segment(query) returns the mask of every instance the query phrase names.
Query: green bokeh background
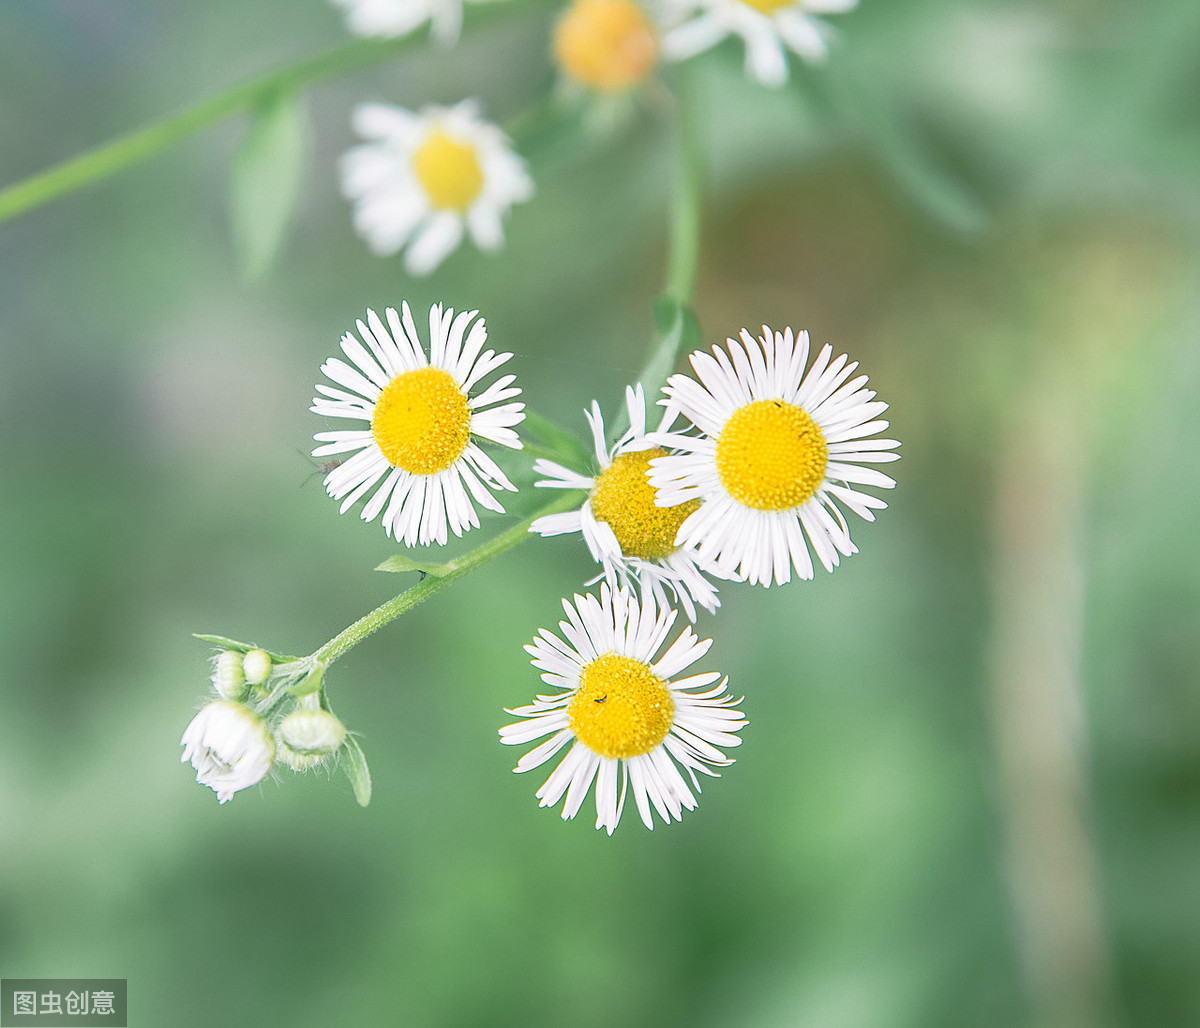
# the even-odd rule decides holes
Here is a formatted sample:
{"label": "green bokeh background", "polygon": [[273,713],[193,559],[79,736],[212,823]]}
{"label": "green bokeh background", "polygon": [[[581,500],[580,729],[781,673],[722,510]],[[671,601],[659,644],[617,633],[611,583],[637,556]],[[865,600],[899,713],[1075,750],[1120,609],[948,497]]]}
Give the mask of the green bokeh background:
{"label": "green bokeh background", "polygon": [[[549,9],[467,38],[449,55],[428,48],[306,93],[311,136],[302,208],[271,278],[243,283],[231,253],[226,180],[245,122],[222,124],[115,178],[0,226],[0,976],[128,977],[132,1025],[697,1026],[860,1028],[1097,1024],[1173,1027],[1200,1023],[1200,604],[1197,230],[1200,226],[1200,10],[1193,0],[1049,0],[1043,3],[866,0],[843,18],[834,62],[773,94],[744,81],[736,42],[692,65],[709,167],[697,312],[709,345],[747,325],[804,328],[863,362],[905,446],[890,507],[874,525],[852,525],[861,552],[831,575],[773,590],[728,587],[699,631],[715,640],[705,666],[727,672],[750,720],[737,760],[682,823],[646,831],[629,811],[614,838],[535,806],[536,775],[516,778],[495,730],[540,685],[521,647],[593,570],[578,539],[535,540],[425,604],[353,652],[329,674],[332,701],[366,746],[377,790],[361,811],[342,776],[282,774],[221,807],[179,762],[178,738],[206,690],[209,651],[189,633],[210,631],[306,653],[405,584],[370,569],[396,550],[377,525],[338,515],[304,455],[321,424],[307,410],[319,366],[357,315],[401,301],[481,308],[534,408],[582,432],[582,408],[594,398],[610,410],[644,359],[664,267],[672,148],[662,90],[611,131],[547,149],[531,164],[539,195],[511,216],[507,249],[491,258],[465,247],[426,281],[364,251],[336,189],[336,156],[352,142],[348,112],[364,98],[415,106],[476,95],[505,123],[550,89]],[[14,180],[269,68],[340,44],[339,12],[321,3],[10,0],[0,8],[0,182]],[[1080,585],[1082,625],[1063,619],[1062,652],[1081,646],[1078,704],[1081,792],[1103,951],[1047,999],[1021,961],[1026,933],[1009,893],[1010,796],[1000,770],[994,656],[1002,614],[996,576],[1012,563],[997,511],[1015,511],[1034,527],[1056,511],[1076,533],[1046,560]],[[1024,435],[1032,410],[1059,409],[1065,430]]]}

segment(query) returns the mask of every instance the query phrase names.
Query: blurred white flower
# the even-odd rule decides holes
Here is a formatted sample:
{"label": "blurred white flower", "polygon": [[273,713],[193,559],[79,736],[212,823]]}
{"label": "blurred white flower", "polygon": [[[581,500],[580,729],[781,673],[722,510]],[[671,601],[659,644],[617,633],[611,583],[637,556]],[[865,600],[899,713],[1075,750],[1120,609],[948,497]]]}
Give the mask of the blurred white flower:
{"label": "blurred white flower", "polygon": [[431,22],[431,33],[438,42],[447,45],[453,44],[461,32],[464,0],[331,0],[335,5],[345,8],[347,27],[353,34],[366,37],[398,37],[413,31],[427,20]]}
{"label": "blurred white flower", "polygon": [[742,36],[746,47],[746,73],[767,87],[780,87],[788,80],[786,47],[809,62],[821,62],[827,55],[831,29],[815,15],[842,13],[855,8],[858,0],[668,0],[668,21],[674,25],[664,36],[662,45],[664,57],[673,61],[684,60],[709,49],[733,33]]}
{"label": "blurred white flower", "polygon": [[640,84],[649,77],[657,60],[659,47],[657,29],[645,10],[633,0],[574,0],[559,17],[553,35],[552,50],[556,63],[569,80],[600,92],[618,92]]}
{"label": "blurred white flower", "polygon": [[236,792],[260,782],[271,768],[275,754],[275,745],[271,734],[263,720],[248,707],[238,702],[220,700],[210,702],[196,715],[183,734],[180,744],[185,748],[180,762],[191,762],[196,771],[197,781],[215,791],[220,803],[226,803]]}
{"label": "blurred white flower", "polygon": [[408,246],[404,264],[411,275],[431,273],[460,243],[466,232],[481,250],[494,251],[504,245],[503,219],[514,204],[529,200],[535,190],[521,158],[513,151],[510,140],[498,126],[482,118],[478,105],[470,99],[451,107],[428,106],[417,112],[382,104],[361,104],[354,110],[353,126],[367,141],[344,154],[341,164],[342,191],[354,204],[354,228],[376,255],[389,256]]}

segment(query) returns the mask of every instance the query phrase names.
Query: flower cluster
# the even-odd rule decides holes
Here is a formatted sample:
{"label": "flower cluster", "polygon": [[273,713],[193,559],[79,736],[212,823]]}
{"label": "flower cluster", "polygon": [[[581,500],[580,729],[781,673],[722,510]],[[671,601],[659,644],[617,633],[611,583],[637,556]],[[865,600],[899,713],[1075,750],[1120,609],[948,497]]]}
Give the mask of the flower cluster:
{"label": "flower cluster", "polygon": [[[818,563],[829,572],[856,550],[844,511],[870,521],[886,504],[870,491],[895,485],[875,465],[896,460],[898,441],[882,437],[885,409],[853,362],[826,345],[813,358],[807,334],[763,328],[688,357],[693,375],[673,374],[652,399],[640,382],[626,388],[622,429],[610,431],[597,401],[584,413],[593,442],[591,461],[573,445],[544,447],[532,466],[537,488],[566,494],[525,524],[541,537],[578,534],[598,568],[583,592],[565,601],[558,634],[543,628],[526,649],[551,693],[507,712],[520,720],[499,729],[502,743],[521,746],[541,740],[516,763],[519,774],[557,760],[536,798],[573,819],[595,785],[596,826],[614,832],[630,791],[643,824],[676,821],[696,807],[701,775],[716,777],[747,722],[718,671],[689,671],[712,647],[693,630],[701,611],[719,611],[718,582],[769,586],[813,578]],[[488,348],[488,330],[479,312],[430,307],[427,346],[407,302],[380,315],[369,309],[323,365],[310,410],[342,425],[314,435],[328,495],[409,547],[446,543],[481,526],[480,509],[505,514],[500,497],[517,489],[500,463],[524,448],[516,430],[527,418],[513,374],[498,374],[513,354]],[[533,182],[507,134],[484,118],[477,100],[410,111],[380,103],[359,104],[352,121],[363,141],[342,159],[342,189],[354,205],[354,225],[376,255],[403,254],[409,274],[430,274],[468,237],[482,250],[499,249],[510,210],[533,197]],[[306,658],[290,658],[218,637],[212,697],[183,734],[184,757],[223,803],[282,763],[299,772],[339,763],[365,805],[371,785],[361,748],[328,707],[324,678],[328,663],[405,608],[403,593]],[[566,91],[618,99],[647,84],[659,61],[689,59],[734,33],[745,40],[748,73],[766,86],[787,80],[787,49],[811,61],[825,57],[830,31],[817,15],[849,11],[857,0],[666,0],[651,9],[634,0],[574,0],[556,21],[551,48]],[[435,39],[451,45],[461,31],[464,0],[339,0],[353,32],[373,36],[404,35],[430,20]],[[388,568],[432,574],[420,598],[466,571],[459,561],[437,566],[394,556]],[[503,534],[506,547],[527,536],[520,525]],[[680,609],[689,623],[671,637]]]}
{"label": "flower cluster", "polygon": [[182,736],[182,762],[191,762],[199,783],[213,789],[222,805],[239,791],[259,782],[279,763],[301,772],[334,762],[349,738],[342,722],[320,701],[321,668],[309,662],[286,660],[259,648],[224,640],[213,661],[212,690],[215,694],[195,716]]}
{"label": "flower cluster", "polygon": [[[465,99],[451,106],[429,105],[415,111],[381,103],[360,103],[353,112],[353,128],[365,140],[342,156],[341,190],[353,204],[353,227],[376,256],[390,256],[405,250],[404,263],[409,275],[424,276],[435,270],[468,236],[481,251],[497,251],[504,243],[504,220],[514,206],[532,199],[534,184],[509,135],[484,118],[479,100]],[[664,0],[645,6],[637,0],[572,0],[557,19],[550,48],[565,89],[604,99],[625,96],[649,83],[659,61],[689,60],[735,34],[745,42],[747,74],[765,86],[779,87],[788,80],[787,50],[813,63],[826,57],[832,32],[818,15],[847,12],[858,0]],[[349,31],[367,37],[403,37],[430,21],[433,38],[443,45],[454,45],[462,29],[464,0],[332,0],[345,9]]]}
{"label": "flower cluster", "polygon": [[[625,390],[626,428],[610,442],[598,403],[585,412],[595,451],[592,471],[545,458],[535,460],[536,487],[575,492],[580,506],[533,519],[528,530],[542,537],[578,533],[598,566],[599,593],[564,599],[560,635],[544,629],[526,649],[552,693],[508,712],[520,720],[499,730],[504,744],[522,745],[550,736],[520,758],[514,771],[530,771],[563,754],[536,795],[544,807],[563,801],[563,818],[574,818],[594,782],[598,829],[615,830],[630,786],[642,822],[678,820],[695,806],[700,774],[716,777],[746,722],[718,672],[681,675],[712,646],[687,626],[667,645],[679,606],[694,625],[699,609],[718,611],[717,581],[768,586],[814,577],[816,561],[830,571],[855,551],[843,508],[869,521],[887,504],[864,488],[892,488],[894,481],[870,465],[895,461],[899,442],[878,435],[889,426],[856,363],[824,346],[811,361],[808,334],[764,328],[689,356],[694,377],[673,374],[662,389],[660,421],[651,429],[642,385]],[[406,302],[379,317],[371,310],[340,343],[344,357],[326,360],[312,411],[367,423],[365,428],[317,432],[315,457],[354,453],[327,472],[324,485],[345,512],[362,500],[362,515],[408,546],[443,543],[481,525],[475,504],[503,514],[495,493],[516,488],[481,444],[521,449],[516,429],[526,416],[511,374],[481,385],[512,356],[486,348],[487,328],[477,313],[430,308],[427,352]],[[294,661],[223,640],[212,680],[216,698],[199,713],[183,737],[184,756],[222,801],[263,778],[276,761],[302,771],[323,764],[345,746],[362,755],[328,708],[323,685],[324,664],[314,657]]]}
{"label": "flower cluster", "polygon": [[[893,480],[867,465],[895,460],[898,441],[876,437],[889,424],[877,418],[886,409],[845,354],[834,359],[827,344],[809,366],[808,333],[776,332],[765,326],[757,339],[744,329],[738,339],[689,356],[696,378],[674,374],[663,388],[665,413],[656,431],[647,431],[641,385],[626,392],[629,427],[610,448],[597,404],[588,413],[599,473],[589,477],[545,459],[534,464],[542,487],[588,490],[579,510],[540,518],[530,529],[543,535],[579,532],[602,571],[601,599],[576,596],[560,625],[565,641],[545,631],[528,649],[546,684],[561,691],[509,712],[528,720],[501,728],[502,742],[516,745],[554,733],[519,761],[516,772],[531,771],[574,743],[537,794],[544,807],[566,796],[562,817],[574,818],[593,779],[596,783],[597,826],[613,832],[630,782],[642,822],[652,828],[651,805],[666,822],[696,803],[672,759],[699,785],[694,772],[730,763],[716,746],[734,746],[745,721],[721,686],[698,695],[690,690],[715,682],[716,673],[672,682],[670,678],[708,650],[687,629],[657,663],[652,663],[676,614],[668,607],[668,591],[695,622],[695,603],[713,612],[719,604],[711,578],[768,586],[814,577],[813,553],[828,571],[855,551],[840,504],[869,521],[886,503],[859,487],[893,487]],[[688,426],[671,430],[680,416]]]}

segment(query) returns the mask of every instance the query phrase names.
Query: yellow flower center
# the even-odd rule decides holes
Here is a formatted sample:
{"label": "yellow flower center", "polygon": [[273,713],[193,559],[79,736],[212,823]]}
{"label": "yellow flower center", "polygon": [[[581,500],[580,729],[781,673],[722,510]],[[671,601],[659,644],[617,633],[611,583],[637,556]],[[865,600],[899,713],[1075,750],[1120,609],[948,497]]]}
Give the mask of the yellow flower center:
{"label": "yellow flower center", "polygon": [[793,6],[797,0],[740,0],[746,5],[766,15],[771,15],[786,7]]}
{"label": "yellow flower center", "polygon": [[418,179],[433,207],[464,213],[481,192],[484,180],[477,152],[473,145],[454,138],[439,128],[430,133],[413,156],[413,166]]}
{"label": "yellow flower center", "polygon": [[652,752],[667,735],[673,722],[676,707],[665,682],[640,661],[610,652],[588,663],[583,669],[578,690],[568,706],[569,725],[578,740],[601,757],[627,759]]}
{"label": "yellow flower center", "polygon": [[590,495],[593,516],[611,527],[624,555],[648,560],[666,558],[676,550],[675,538],[681,524],[700,504],[698,498],[673,507],[660,507],[655,504],[655,493],[646,476],[650,460],[666,453],[660,447],[617,455],[610,466],[598,476]]}
{"label": "yellow flower center", "polygon": [[390,381],[377,400],[371,426],[373,436],[385,458],[394,466],[417,475],[431,475],[446,469],[456,461],[468,444],[470,433],[470,415],[467,398],[450,374],[442,368],[427,367],[402,373]]}
{"label": "yellow flower center", "polygon": [[814,495],[823,481],[828,460],[828,448],[820,428],[804,409],[781,400],[762,400],[740,407],[726,423],[717,440],[716,465],[722,483],[729,495],[742,505],[758,510],[787,510],[801,505]]}
{"label": "yellow flower center", "polygon": [[655,63],[658,47],[656,36],[649,20],[638,5],[630,0],[576,0],[557,22],[554,34],[553,51],[557,62],[570,77],[598,90],[617,90],[636,84],[646,77]]}

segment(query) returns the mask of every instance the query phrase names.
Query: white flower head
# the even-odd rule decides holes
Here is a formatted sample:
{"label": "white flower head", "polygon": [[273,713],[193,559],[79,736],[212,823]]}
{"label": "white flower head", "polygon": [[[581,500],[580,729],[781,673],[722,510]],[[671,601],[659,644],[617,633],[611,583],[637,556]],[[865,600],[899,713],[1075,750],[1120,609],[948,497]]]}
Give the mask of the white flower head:
{"label": "white flower head", "polygon": [[588,478],[544,458],[535,461],[534,472],[548,477],[535,483],[539,487],[589,490],[589,496],[578,510],[545,516],[534,521],[529,530],[547,536],[580,532],[593,558],[604,567],[602,574],[588,585],[604,577],[612,589],[639,584],[652,592],[660,606],[668,605],[667,590],[683,605],[690,621],[696,621],[695,603],[713,612],[719,605],[716,587],[705,577],[704,570],[715,571],[690,547],[680,547],[675,542],[680,523],[700,505],[695,499],[670,508],[659,506],[647,476],[651,459],[667,453],[647,436],[644,393],[640,384],[625,391],[630,426],[610,449],[606,443],[604,420],[596,402],[585,414],[591,428],[599,474]]}
{"label": "white flower head", "polygon": [[407,247],[404,264],[411,275],[424,275],[433,271],[469,234],[476,246],[485,251],[497,251],[504,242],[503,219],[513,205],[533,197],[533,183],[505,133],[494,124],[483,119],[475,100],[465,100],[452,107],[428,106],[417,112],[377,103],[360,104],[353,113],[354,129],[368,141],[345,152],[341,164],[342,193],[354,202],[354,226],[374,253],[384,257]]}
{"label": "white flower head", "polygon": [[682,810],[695,810],[696,798],[680,770],[686,771],[693,787],[700,791],[696,772],[719,777],[710,767],[732,764],[716,746],[734,747],[742,741],[735,733],[748,723],[734,706],[739,702],[723,692],[728,681],[715,672],[674,679],[706,653],[712,640],[700,641],[688,626],[656,660],[676,617],[674,609],[658,607],[652,594],[637,595],[602,585],[599,600],[590,595],[562,601],[568,619],[559,623],[562,638],[544,629],[526,648],[545,683],[560,691],[508,712],[525,720],[500,728],[501,742],[520,746],[550,734],[550,738],[525,754],[514,769],[518,774],[543,765],[570,743],[570,748],[536,794],[542,807],[553,806],[565,796],[562,818],[574,819],[594,781],[598,822],[611,835],[619,822],[629,786],[643,824],[653,829],[652,807],[664,822],[682,819]]}
{"label": "white flower head", "polygon": [[858,364],[824,346],[805,374],[810,344],[807,332],[774,332],[765,325],[759,340],[743,329],[739,340],[727,339],[727,351],[714,345],[711,356],[698,350],[688,358],[699,382],[680,374],[669,379],[663,404],[690,420],[702,435],[658,434],[659,443],[681,452],[652,460],[649,476],[662,504],[700,499],[700,507],[680,526],[678,541],[714,561],[721,574],[768,586],[789,581],[793,567],[801,579],[811,579],[814,573],[809,544],[827,571],[838,565],[840,555],[857,553],[838,502],[870,522],[886,503],[858,487],[892,488],[895,481],[865,464],[896,461],[896,440],[871,438],[889,425],[876,417],[888,408],[865,386],[867,375],[850,378]]}
{"label": "white flower head", "polygon": [[185,748],[180,762],[191,762],[197,773],[197,781],[215,791],[220,803],[226,803],[236,792],[260,782],[271,768],[275,754],[275,745],[271,734],[263,720],[247,706],[235,701],[219,700],[209,703],[196,715],[183,734],[180,744]]}
{"label": "white flower head", "polygon": [[464,0],[331,0],[334,4],[346,9],[346,21],[349,31],[357,36],[390,38],[406,35],[428,20],[431,24],[432,36],[442,45],[452,45],[458,38],[462,25]]}
{"label": "white flower head", "polygon": [[520,394],[513,375],[504,375],[477,395],[471,390],[513,355],[483,348],[487,340],[485,321],[473,310],[458,314],[434,304],[429,313],[430,349],[427,357],[406,301],[399,315],[393,307],[384,311],[388,326],[372,311],[356,323],[361,342],[351,332],[342,336],[341,347],[350,364],[333,356],[320,369],[337,387],[319,383],[311,409],[316,414],[367,422],[363,428],[317,433],[314,458],[356,451],[323,479],[328,495],[341,500],[342,514],[374,488],[360,517],[369,522],[382,515],[384,530],[409,546],[447,542],[447,528],[457,536],[480,524],[474,504],[504,513],[492,491],[517,489],[475,440],[482,439],[518,450],[523,447],[514,429],[524,418],[524,402],[510,402]]}
{"label": "white flower head", "polygon": [[821,62],[827,55],[831,29],[815,15],[842,13],[855,8],[858,0],[667,0],[674,13],[672,21],[678,23],[663,36],[663,54],[670,61],[684,60],[707,50],[732,34],[740,35],[746,43],[746,73],[767,87],[781,87],[788,79],[786,47],[809,62]]}

